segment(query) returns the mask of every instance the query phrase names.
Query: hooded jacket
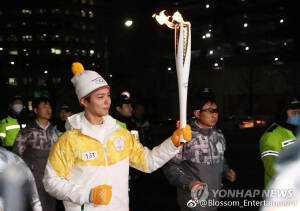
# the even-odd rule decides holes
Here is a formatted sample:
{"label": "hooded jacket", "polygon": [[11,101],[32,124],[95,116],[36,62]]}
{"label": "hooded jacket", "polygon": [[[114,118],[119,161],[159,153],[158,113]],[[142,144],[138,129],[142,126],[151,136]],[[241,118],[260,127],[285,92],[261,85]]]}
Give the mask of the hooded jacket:
{"label": "hooded jacket", "polygon": [[[43,181],[46,191],[60,200],[63,200],[66,211],[80,211],[82,206],[87,211],[128,211],[129,207],[128,192],[128,181],[129,165],[142,171],[149,173],[161,167],[178,152],[180,148],[175,147],[170,138],[166,140],[158,146],[150,150],[140,144],[140,142],[133,137],[128,130],[120,127],[112,117],[108,115],[103,117],[103,124],[99,126],[97,132],[93,127],[86,119],[83,112],[69,117],[66,124],[67,131],[60,137],[51,150],[45,172]],[[89,194],[92,188],[104,184],[112,186],[112,197],[108,205],[96,205],[89,202]]]}
{"label": "hooded jacket", "polygon": [[35,120],[29,123],[28,123],[25,129],[20,130],[19,134],[17,135],[13,150],[16,154],[20,155],[27,165],[30,167],[35,178],[36,183],[40,199],[44,210],[51,210],[55,209],[55,204],[56,200],[50,196],[44,189],[42,181],[43,176],[45,168],[49,155],[50,149],[53,144],[57,139],[59,135],[58,131],[50,124],[45,128],[38,124],[37,120]]}
{"label": "hooded jacket", "polygon": [[215,128],[203,129],[198,126],[194,120],[191,124],[192,134],[192,140],[184,145],[179,153],[164,166],[163,170],[170,184],[177,187],[177,197],[181,210],[211,210],[216,208],[214,207],[202,207],[198,205],[192,209],[188,208],[187,205],[188,201],[191,200],[191,192],[189,188],[190,181],[197,180],[207,184],[209,194],[207,200],[218,200],[212,192],[221,188],[222,176],[223,172],[229,168],[224,158],[225,146],[225,139],[221,131]]}

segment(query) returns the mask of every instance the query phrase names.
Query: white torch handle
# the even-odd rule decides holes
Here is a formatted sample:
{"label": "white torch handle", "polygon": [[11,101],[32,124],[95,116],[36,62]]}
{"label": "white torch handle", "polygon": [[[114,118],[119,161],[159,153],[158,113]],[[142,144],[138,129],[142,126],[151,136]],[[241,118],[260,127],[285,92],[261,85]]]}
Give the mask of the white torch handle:
{"label": "white torch handle", "polygon": [[[175,37],[175,46],[178,41],[177,46],[177,53],[175,53],[176,61],[177,78],[178,82],[179,97],[180,117],[180,128],[184,128],[186,126],[186,122],[187,116],[186,117],[187,109],[187,98],[188,84],[190,67],[191,53],[191,31],[190,24],[187,28],[187,26],[183,26],[183,24],[180,24],[179,30],[179,36],[177,41]],[[181,135],[180,140],[180,142],[186,142]],[[184,38],[187,34],[186,41]],[[184,48],[186,44],[187,45],[185,50]],[[186,30],[188,30],[186,35]],[[176,34],[176,29],[175,32]],[[185,51],[185,56],[184,54]]]}

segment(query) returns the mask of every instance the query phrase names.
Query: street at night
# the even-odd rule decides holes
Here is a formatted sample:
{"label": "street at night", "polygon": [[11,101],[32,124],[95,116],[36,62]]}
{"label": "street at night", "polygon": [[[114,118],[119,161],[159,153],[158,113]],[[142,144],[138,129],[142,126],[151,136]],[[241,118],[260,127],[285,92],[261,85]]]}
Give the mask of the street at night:
{"label": "street at night", "polygon": [[[227,147],[225,155],[230,165],[237,173],[237,179],[233,184],[223,179],[223,188],[242,191],[251,191],[253,194],[253,191],[258,190],[262,191],[264,188],[264,172],[262,162],[260,156],[258,142],[265,128],[253,128],[240,130],[236,128],[232,130],[232,128],[224,131],[227,143]],[[146,211],[155,210],[160,211],[167,210],[178,211],[180,210],[177,204],[176,188],[170,185],[167,180],[161,169],[151,174],[142,174],[142,192],[145,204],[144,209]],[[234,198],[224,198],[223,200],[232,201],[239,201],[240,206],[227,206],[219,207],[219,211],[234,211],[238,210],[253,211],[259,210],[259,206],[242,207],[243,200],[252,200],[261,201],[264,199],[258,196],[252,197],[243,198],[239,197]],[[167,131],[172,131],[172,126],[171,124],[163,130],[167,133],[161,134],[161,137],[167,137],[168,135]],[[158,136],[157,140],[161,140]]]}
{"label": "street at night", "polygon": [[298,168],[300,161],[299,127],[300,123],[300,83],[299,32],[298,28],[299,12],[294,0],[147,0],[143,1],[133,0],[59,0],[27,1],[11,0],[1,2],[0,17],[0,211],[194,211],[248,211],[299,210],[300,189]]}

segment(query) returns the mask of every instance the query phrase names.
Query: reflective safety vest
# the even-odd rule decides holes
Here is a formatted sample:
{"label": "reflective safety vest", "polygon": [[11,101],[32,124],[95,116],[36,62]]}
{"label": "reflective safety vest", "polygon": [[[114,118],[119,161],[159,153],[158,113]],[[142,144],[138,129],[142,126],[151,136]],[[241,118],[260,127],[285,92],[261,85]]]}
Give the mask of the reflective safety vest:
{"label": "reflective safety vest", "polygon": [[263,135],[259,141],[259,145],[261,156],[265,171],[265,187],[267,187],[270,182],[274,177],[276,173],[275,169],[274,168],[274,164],[276,160],[279,155],[280,151],[284,149],[292,144],[296,141],[296,138],[292,131],[279,125],[275,123],[274,122],[267,130]]}
{"label": "reflective safety vest", "polygon": [[125,129],[127,129],[127,127],[126,123],[122,122],[118,120],[116,120],[116,123],[120,126]]}
{"label": "reflective safety vest", "polygon": [[16,137],[18,134],[20,130],[20,128],[25,128],[26,126],[26,124],[22,124],[20,125],[17,120],[18,119],[13,118],[10,116],[8,116],[8,117],[0,121],[0,137],[2,144],[2,146],[7,147],[12,147],[14,144]]}
{"label": "reflective safety vest", "polygon": [[[141,140],[139,138],[139,131],[137,130],[130,130],[130,132],[137,140]],[[126,123],[122,122],[118,120],[116,120],[116,123],[120,126],[125,129],[127,129],[127,127]]]}

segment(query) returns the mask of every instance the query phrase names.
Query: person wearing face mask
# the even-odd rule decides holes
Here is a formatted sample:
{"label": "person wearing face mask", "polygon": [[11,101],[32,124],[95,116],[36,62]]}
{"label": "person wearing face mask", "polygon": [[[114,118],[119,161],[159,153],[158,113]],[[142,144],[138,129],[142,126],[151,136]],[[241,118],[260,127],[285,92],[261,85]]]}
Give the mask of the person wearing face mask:
{"label": "person wearing face mask", "polygon": [[300,102],[299,98],[292,98],[287,100],[281,105],[280,105],[278,114],[277,121],[270,126],[262,136],[259,142],[259,145],[261,156],[265,171],[264,172],[265,187],[268,187],[269,184],[274,177],[276,173],[274,166],[274,164],[281,151],[285,149],[291,145],[296,141],[296,131],[300,123]]}
{"label": "person wearing face mask", "polygon": [[9,110],[7,115],[8,116],[1,120],[0,125],[0,138],[2,146],[11,151],[15,141],[16,137],[20,130],[21,129],[26,127],[25,121],[22,117],[22,111],[24,107],[23,101],[21,96],[14,96],[11,101],[9,105]]}

